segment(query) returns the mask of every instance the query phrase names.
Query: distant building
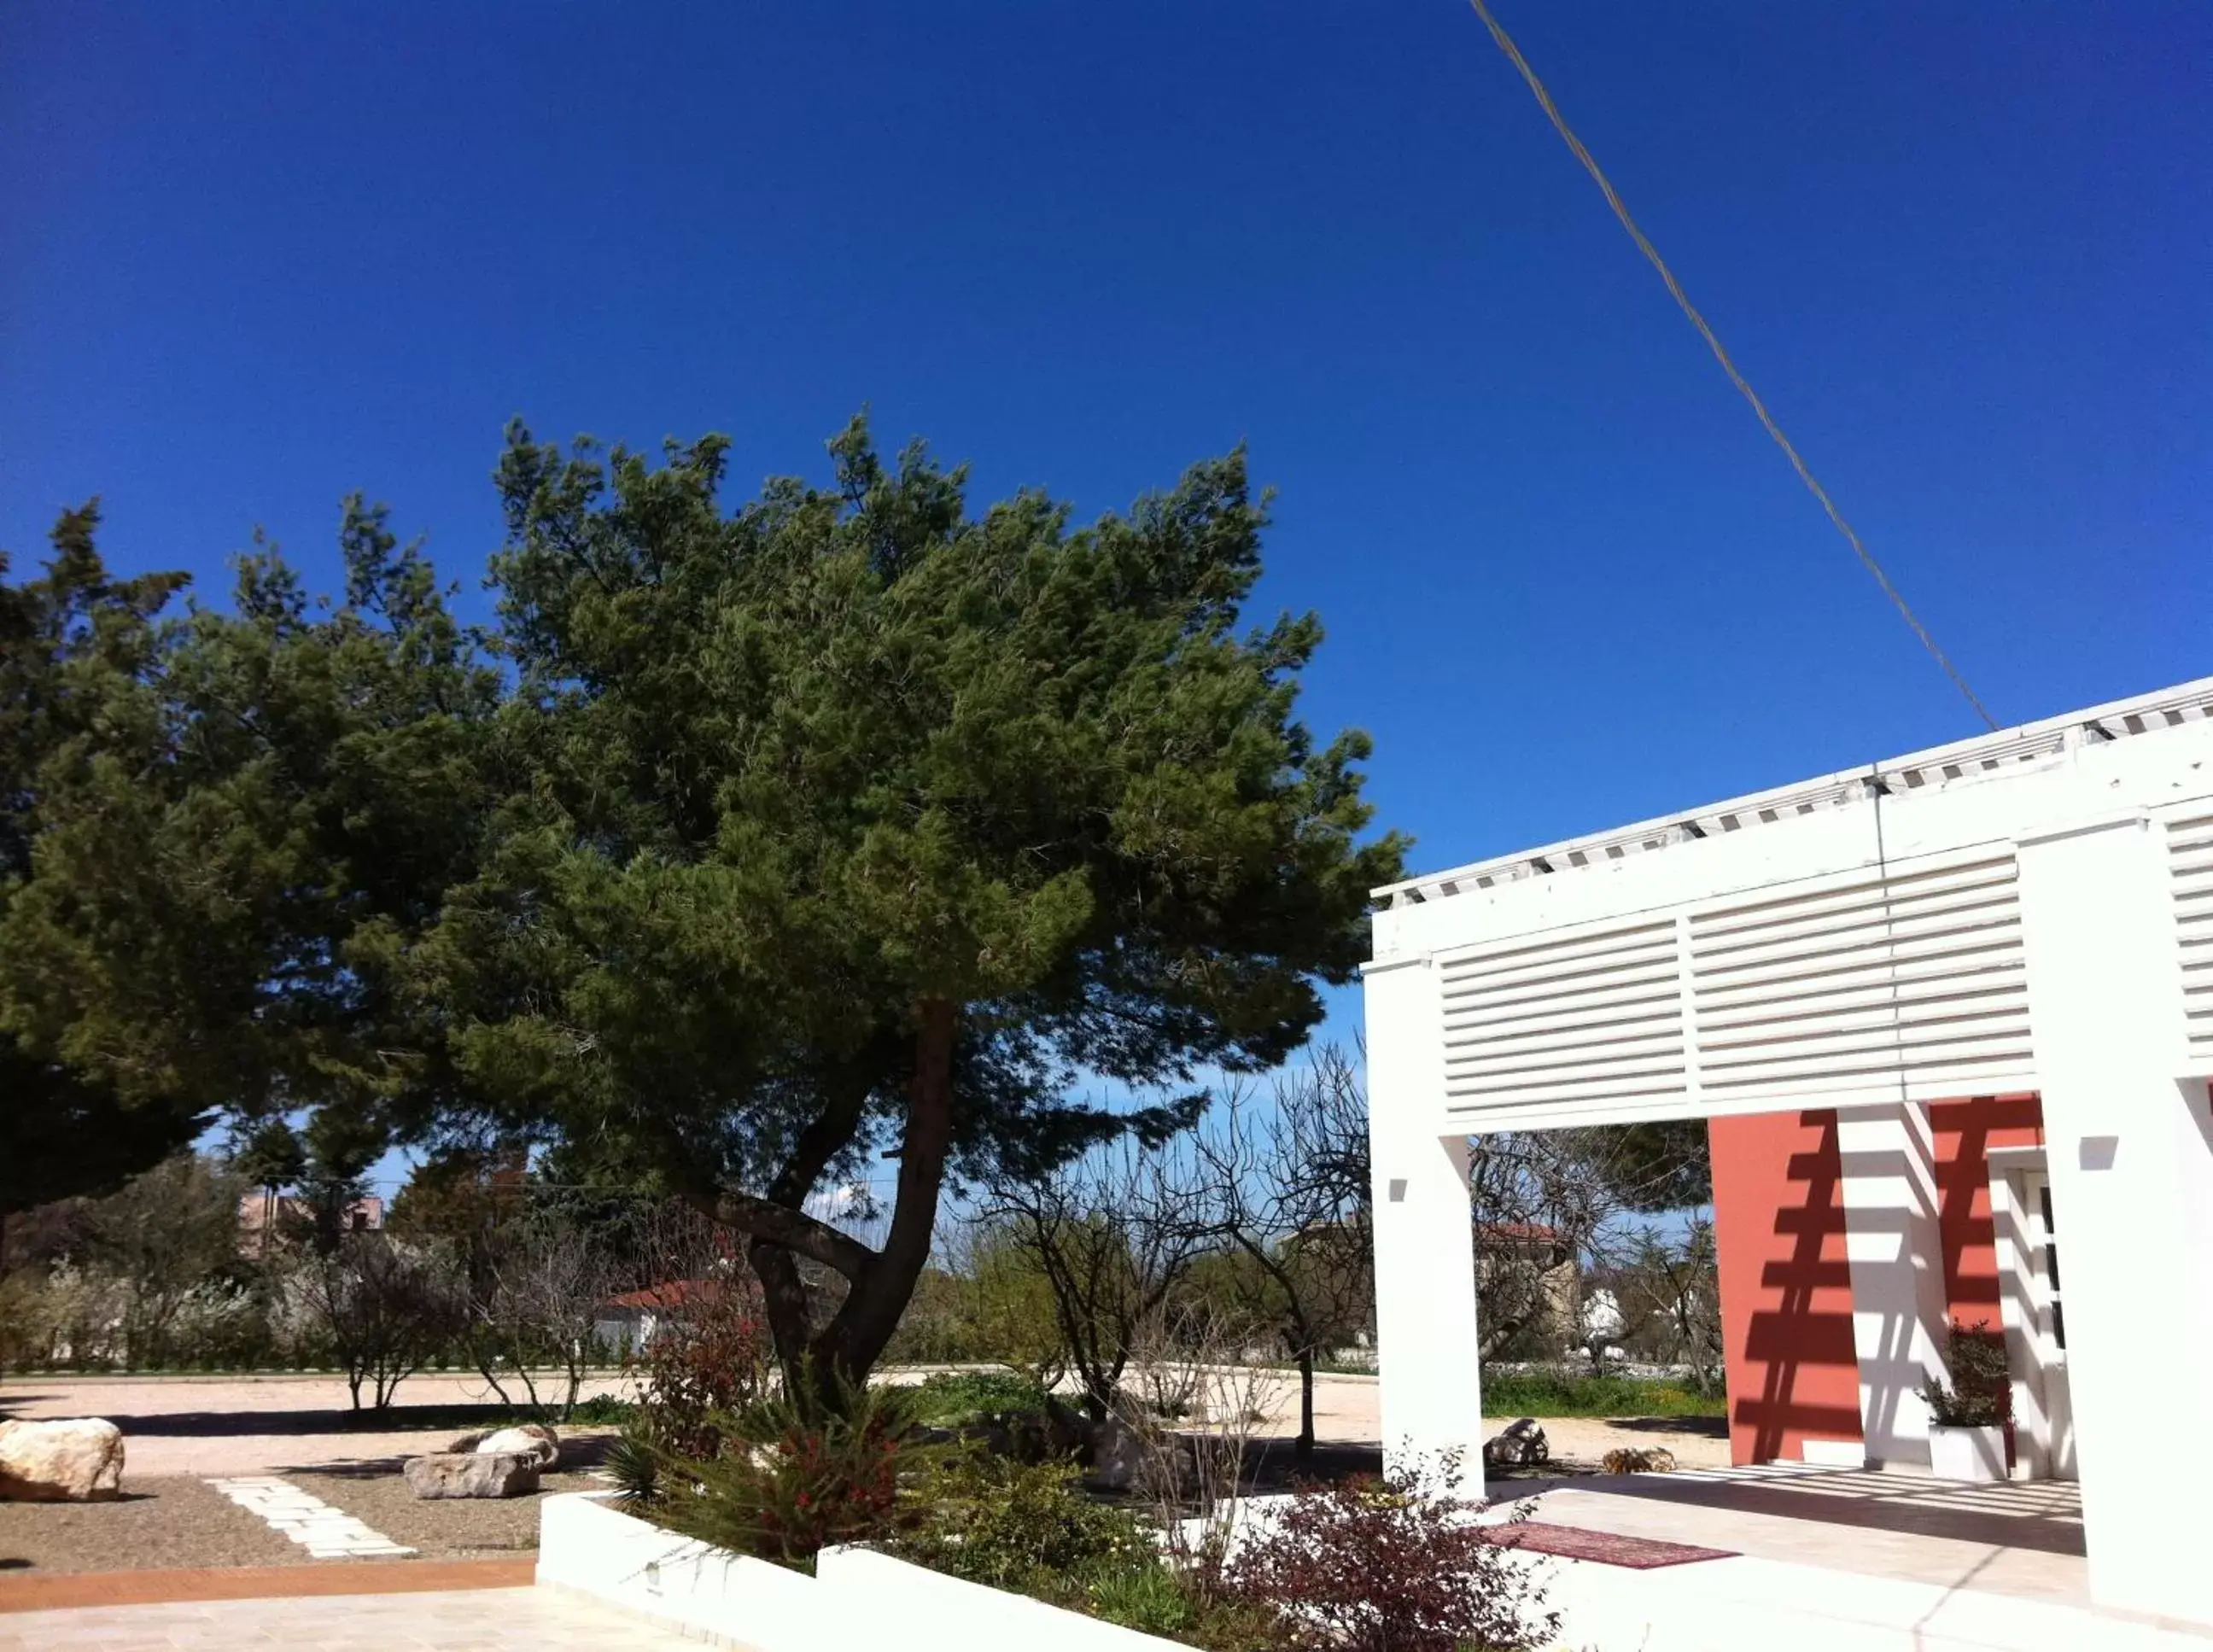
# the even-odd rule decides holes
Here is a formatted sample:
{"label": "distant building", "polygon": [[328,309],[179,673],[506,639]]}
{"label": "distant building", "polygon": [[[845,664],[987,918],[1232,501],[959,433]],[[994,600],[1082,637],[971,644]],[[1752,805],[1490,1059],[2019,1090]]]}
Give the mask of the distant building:
{"label": "distant building", "polygon": [[594,1311],[594,1337],[606,1350],[627,1353],[642,1350],[673,1324],[681,1323],[697,1312],[720,1302],[729,1288],[724,1282],[714,1279],[678,1279],[617,1295],[598,1305]]}
{"label": "distant building", "polygon": [[[314,1225],[314,1207],[310,1200],[293,1195],[272,1196],[265,1191],[256,1191],[241,1197],[238,1217],[240,1253],[255,1257],[265,1252],[271,1234],[298,1231]],[[385,1224],[385,1202],[381,1196],[367,1195],[349,1203],[342,1212],[342,1228],[351,1233],[381,1231]]]}

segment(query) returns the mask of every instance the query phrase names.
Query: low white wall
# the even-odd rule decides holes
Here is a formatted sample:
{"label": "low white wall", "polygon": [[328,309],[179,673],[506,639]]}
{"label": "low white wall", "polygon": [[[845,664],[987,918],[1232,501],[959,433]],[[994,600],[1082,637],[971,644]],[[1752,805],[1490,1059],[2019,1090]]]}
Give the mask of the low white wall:
{"label": "low white wall", "polygon": [[576,1590],[743,1652],[820,1652],[825,1625],[817,1581],[796,1572],[681,1537],[607,1506],[605,1493],[571,1493],[544,1499],[536,1581],[541,1585]]}
{"label": "low white wall", "polygon": [[838,1599],[840,1624],[857,1635],[853,1646],[913,1649],[918,1652],[1137,1652],[1177,1648],[1179,1643],[1117,1626],[1031,1599],[936,1573],[867,1549],[826,1549],[818,1558],[818,1585]]}
{"label": "low white wall", "polygon": [[822,1551],[814,1577],[674,1535],[607,1505],[605,1493],[573,1493],[545,1499],[536,1578],[540,1586],[576,1590],[740,1652],[824,1652],[824,1649],[894,1646],[917,1652],[1143,1652],[1176,1644],[1010,1594],[944,1576],[868,1550],[837,1547]]}

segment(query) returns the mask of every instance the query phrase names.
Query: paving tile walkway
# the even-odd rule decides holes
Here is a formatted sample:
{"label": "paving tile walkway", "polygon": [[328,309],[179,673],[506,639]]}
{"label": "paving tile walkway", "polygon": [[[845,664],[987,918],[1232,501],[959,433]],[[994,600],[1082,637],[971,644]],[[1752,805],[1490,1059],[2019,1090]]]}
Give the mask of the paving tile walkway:
{"label": "paving tile walkway", "polygon": [[701,1644],[579,1595],[529,1588],[316,1599],[269,1599],[104,1607],[18,1613],[0,1617],[0,1652],[217,1652],[217,1649],[282,1647],[289,1652],[427,1652],[430,1649],[491,1652],[699,1652]]}
{"label": "paving tile walkway", "polygon": [[405,1557],[418,1552],[412,1548],[399,1545],[353,1516],[326,1503],[279,1476],[254,1476],[208,1480],[207,1484],[320,1559]]}

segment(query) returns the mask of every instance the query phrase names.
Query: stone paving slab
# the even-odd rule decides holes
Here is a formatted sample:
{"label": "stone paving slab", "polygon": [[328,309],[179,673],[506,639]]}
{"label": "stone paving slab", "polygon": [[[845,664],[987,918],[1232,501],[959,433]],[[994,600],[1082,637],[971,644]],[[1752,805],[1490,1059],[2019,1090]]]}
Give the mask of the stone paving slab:
{"label": "stone paving slab", "polygon": [[0,1652],[180,1652],[183,1649],[285,1648],[290,1652],[698,1652],[701,1644],[588,1599],[527,1588],[309,1599],[251,1600],[99,1607],[19,1613],[0,1618]]}
{"label": "stone paving slab", "polygon": [[351,1558],[395,1558],[413,1555],[417,1550],[396,1543],[355,1518],[278,1476],[258,1476],[209,1480],[208,1484],[322,1560]]}

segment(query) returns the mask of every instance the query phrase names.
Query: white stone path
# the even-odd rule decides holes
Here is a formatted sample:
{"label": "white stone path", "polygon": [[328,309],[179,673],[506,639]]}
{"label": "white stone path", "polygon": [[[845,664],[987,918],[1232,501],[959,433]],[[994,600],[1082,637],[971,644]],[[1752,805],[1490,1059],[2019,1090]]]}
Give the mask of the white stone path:
{"label": "white stone path", "polygon": [[358,1557],[399,1557],[415,1554],[415,1549],[397,1545],[357,1518],[317,1498],[278,1476],[210,1478],[207,1484],[307,1550],[314,1558],[327,1559]]}

